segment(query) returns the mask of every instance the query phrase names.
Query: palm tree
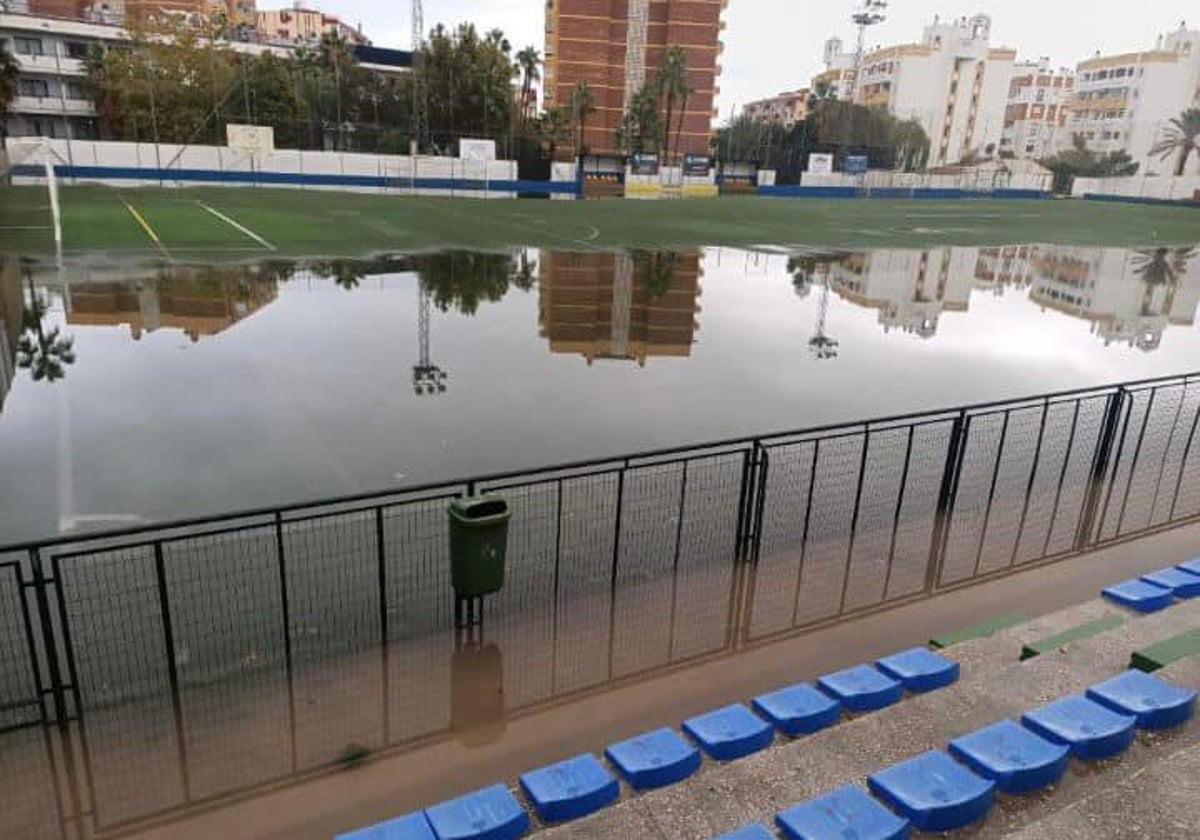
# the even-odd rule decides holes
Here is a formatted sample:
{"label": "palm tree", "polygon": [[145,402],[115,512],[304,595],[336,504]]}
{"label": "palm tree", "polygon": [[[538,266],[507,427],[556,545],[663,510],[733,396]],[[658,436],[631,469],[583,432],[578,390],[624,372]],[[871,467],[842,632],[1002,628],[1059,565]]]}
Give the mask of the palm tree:
{"label": "palm tree", "polygon": [[1165,160],[1173,155],[1178,155],[1175,176],[1181,176],[1185,174],[1187,162],[1192,151],[1200,150],[1200,108],[1194,107],[1181,112],[1180,116],[1170,121],[1162,139],[1151,148],[1150,154],[1156,155]]}
{"label": "palm tree", "polygon": [[1150,309],[1155,289],[1159,287],[1167,287],[1167,296],[1163,311],[1168,312],[1172,308],[1179,281],[1186,274],[1189,260],[1197,254],[1194,248],[1186,247],[1173,249],[1162,247],[1154,249],[1142,250],[1137,252],[1133,259],[1134,272],[1141,277],[1144,287],[1142,314],[1151,314]]}
{"label": "palm tree", "polygon": [[[675,45],[668,48],[659,77],[659,91],[665,102],[665,119],[663,127],[663,149],[670,153],[669,143],[675,106],[686,101],[691,92],[687,82],[686,54],[681,46]],[[681,110],[680,119],[680,129],[676,136],[676,143],[682,128],[684,114]],[[686,111],[686,104],[682,110]]]}
{"label": "palm tree", "polygon": [[14,56],[9,53],[4,43],[0,43],[0,144],[6,137],[6,120],[9,105],[16,97],[18,90],[18,83],[19,67]]}
{"label": "palm tree", "polygon": [[588,117],[595,111],[595,98],[590,86],[586,81],[579,81],[572,93],[572,118],[576,125],[577,132],[576,151],[577,156],[583,156],[587,151],[585,143],[586,139],[585,129]]}
{"label": "palm tree", "polygon": [[34,381],[55,381],[65,376],[65,366],[72,364],[77,360],[73,349],[73,337],[61,337],[58,326],[46,331],[43,322],[49,307],[47,303],[36,291],[30,278],[28,288],[29,298],[22,315],[23,333],[17,344],[17,367],[31,370]]}
{"label": "palm tree", "polygon": [[533,84],[541,79],[539,68],[541,61],[541,56],[533,46],[527,46],[516,54],[516,66],[522,77],[521,96],[522,115],[527,118],[534,112],[533,91]]}

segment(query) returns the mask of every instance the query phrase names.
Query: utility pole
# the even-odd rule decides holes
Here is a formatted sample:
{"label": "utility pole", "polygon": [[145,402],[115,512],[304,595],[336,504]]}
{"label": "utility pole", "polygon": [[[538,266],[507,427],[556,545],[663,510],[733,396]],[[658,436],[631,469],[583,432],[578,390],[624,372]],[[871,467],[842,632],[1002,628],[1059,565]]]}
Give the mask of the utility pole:
{"label": "utility pole", "polygon": [[867,29],[885,21],[884,11],[888,6],[888,0],[863,0],[861,8],[852,15],[852,21],[858,29],[857,44],[854,62],[854,71],[853,86],[851,92],[851,103],[855,102],[859,90],[861,73],[865,50],[865,41]]}
{"label": "utility pole", "polygon": [[413,107],[412,111],[413,137],[417,152],[428,146],[428,90],[424,55],[425,41],[423,6],[422,0],[412,0],[411,16],[412,20],[412,42]]}

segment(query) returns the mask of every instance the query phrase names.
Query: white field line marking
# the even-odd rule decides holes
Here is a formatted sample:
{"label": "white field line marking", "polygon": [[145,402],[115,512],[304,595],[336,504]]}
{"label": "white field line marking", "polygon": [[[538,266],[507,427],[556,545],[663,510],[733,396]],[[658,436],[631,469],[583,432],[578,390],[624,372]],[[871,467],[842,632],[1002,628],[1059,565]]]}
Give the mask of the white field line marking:
{"label": "white field line marking", "polygon": [[52,229],[52,226],[34,226],[12,225],[0,226],[0,230],[47,230]]}
{"label": "white field line marking", "polygon": [[228,216],[201,201],[197,200],[196,203],[205,210],[217,218],[233,227],[248,237],[254,240],[272,252],[277,251],[275,246],[254,232]]}
{"label": "white field line marking", "polygon": [[589,229],[591,230],[591,234],[587,237],[585,241],[594,241],[599,238],[600,234],[600,230],[596,227],[592,225],[588,225]]}

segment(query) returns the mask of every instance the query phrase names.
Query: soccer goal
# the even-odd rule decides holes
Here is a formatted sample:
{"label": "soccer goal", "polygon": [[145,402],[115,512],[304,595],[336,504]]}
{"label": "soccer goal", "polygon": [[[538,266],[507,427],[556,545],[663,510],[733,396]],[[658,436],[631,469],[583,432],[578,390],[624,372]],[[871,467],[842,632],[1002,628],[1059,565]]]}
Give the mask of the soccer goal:
{"label": "soccer goal", "polygon": [[20,243],[38,242],[41,232],[52,238],[57,267],[63,264],[63,241],[58,183],[54,167],[62,160],[46,138],[10,138],[0,152],[0,241]]}

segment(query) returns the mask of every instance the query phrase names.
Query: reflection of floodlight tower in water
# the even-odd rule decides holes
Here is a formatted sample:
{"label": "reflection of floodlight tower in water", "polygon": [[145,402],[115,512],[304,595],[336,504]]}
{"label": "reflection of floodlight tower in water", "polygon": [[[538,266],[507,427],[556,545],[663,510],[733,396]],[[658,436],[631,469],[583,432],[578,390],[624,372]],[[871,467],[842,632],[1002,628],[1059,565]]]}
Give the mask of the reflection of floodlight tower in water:
{"label": "reflection of floodlight tower in water", "polygon": [[418,282],[418,325],[419,355],[418,364],[413,367],[413,387],[417,396],[445,393],[447,374],[441,368],[430,363],[430,324],[431,296],[423,281]]}
{"label": "reflection of floodlight tower in water", "polygon": [[854,73],[850,101],[854,102],[860,87],[860,79],[865,49],[865,42],[866,30],[870,27],[884,22],[886,18],[883,13],[888,5],[888,0],[863,0],[862,7],[852,15],[852,20],[858,29],[857,45],[854,60]]}
{"label": "reflection of floodlight tower in water", "polygon": [[826,334],[826,322],[828,310],[830,286],[827,266],[822,279],[820,296],[818,300],[818,315],[815,335],[809,340],[809,346],[815,357],[819,360],[825,360],[837,358],[839,342]]}

